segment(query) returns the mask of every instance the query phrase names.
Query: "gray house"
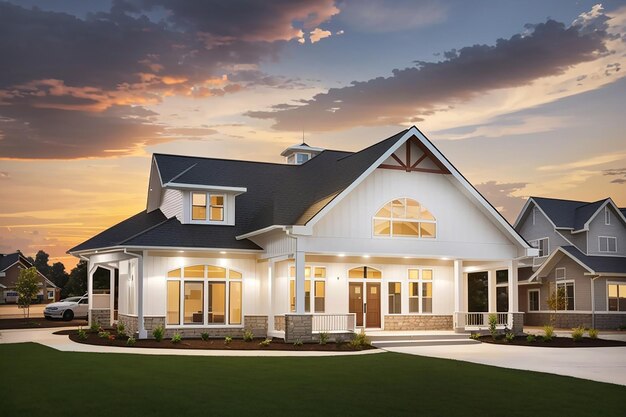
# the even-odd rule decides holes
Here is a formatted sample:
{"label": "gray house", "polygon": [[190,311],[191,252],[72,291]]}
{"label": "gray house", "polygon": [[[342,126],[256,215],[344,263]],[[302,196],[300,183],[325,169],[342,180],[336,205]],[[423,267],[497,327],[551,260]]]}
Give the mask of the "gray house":
{"label": "gray house", "polygon": [[[521,262],[519,270],[519,309],[525,313],[525,325],[543,325],[549,323],[551,313],[556,315],[555,327],[570,328],[578,326],[613,329],[626,325],[626,209],[617,207],[611,198],[593,202],[587,202],[534,197],[530,197],[520,213],[514,227],[531,245],[539,249],[539,255],[530,261]],[[564,289],[565,300],[556,313],[549,308],[547,299],[559,289]]]}

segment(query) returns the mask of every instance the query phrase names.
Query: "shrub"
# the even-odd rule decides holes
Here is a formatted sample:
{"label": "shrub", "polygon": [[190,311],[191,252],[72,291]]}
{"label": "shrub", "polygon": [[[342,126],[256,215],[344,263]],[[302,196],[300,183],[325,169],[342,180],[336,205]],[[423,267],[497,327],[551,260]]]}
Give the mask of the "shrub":
{"label": "shrub", "polygon": [[110,334],[110,332],[106,331],[100,331],[98,334],[99,337],[102,338],[109,338]]}
{"label": "shrub", "polygon": [[497,315],[495,314],[489,314],[488,319],[489,331],[491,335],[493,340],[496,340],[497,330],[496,325],[497,327]]}
{"label": "shrub", "polygon": [[348,343],[348,344],[351,349],[356,350],[360,350],[362,347],[359,341],[355,338]]}
{"label": "shrub", "polygon": [[163,326],[159,325],[152,331],[152,335],[157,342],[161,342],[163,340],[164,334],[164,330]]}
{"label": "shrub", "polygon": [[208,341],[209,339],[209,333],[205,332],[201,334],[201,339],[204,341]]}
{"label": "shrub", "polygon": [[136,342],[136,339],[132,336],[128,338],[126,343],[128,347],[129,346],[134,346]]}
{"label": "shrub", "polygon": [[224,344],[228,345],[229,344],[232,342],[232,337],[228,336],[226,336],[224,340]]}
{"label": "shrub", "polygon": [[534,343],[536,340],[536,336],[532,334],[529,334],[526,339],[528,343]]}
{"label": "shrub", "polygon": [[87,332],[86,334],[85,330],[80,327],[79,326],[78,333],[78,337],[80,340],[84,340],[87,339]]}
{"label": "shrub", "polygon": [[361,328],[361,332],[357,334],[356,333],[350,342],[349,341],[349,346],[353,349],[360,349],[366,346],[370,346],[370,341],[368,337],[366,336],[365,331]]}
{"label": "shrub", "polygon": [[182,335],[179,333],[177,332],[172,336],[171,341],[172,343],[176,344],[181,342],[182,340]]}
{"label": "shrub", "polygon": [[326,332],[321,332],[319,335],[319,344],[324,345],[327,343],[330,337],[328,333]]}
{"label": "shrub", "polygon": [[301,347],[303,344],[302,340],[299,338],[298,338],[294,341],[293,345],[296,347]]}
{"label": "shrub", "polygon": [[260,342],[259,345],[263,347],[265,347],[269,346],[273,339],[267,338],[266,339]]}
{"label": "shrub", "polygon": [[470,335],[470,339],[475,340],[479,340],[480,338],[480,334],[478,333],[471,333]]}
{"label": "shrub", "polygon": [[253,340],[254,338],[254,334],[251,330],[247,329],[243,331],[243,340],[247,342],[249,342]]}
{"label": "shrub", "polygon": [[94,322],[92,322],[92,324],[90,326],[90,331],[93,333],[99,333],[102,329],[98,323]]}
{"label": "shrub", "polygon": [[572,338],[574,342],[577,342],[582,340],[584,335],[585,329],[581,326],[578,327],[573,329],[572,334]]}
{"label": "shrub", "polygon": [[515,337],[515,335],[514,333],[509,331],[505,333],[505,341],[508,343],[513,341]]}
{"label": "shrub", "polygon": [[125,331],[125,325],[123,323],[119,322],[118,321],[116,328],[117,335],[118,334],[126,334]]}
{"label": "shrub", "polygon": [[599,333],[597,329],[589,329],[588,333],[590,338],[593,339],[597,339],[598,337],[598,333]]}
{"label": "shrub", "polygon": [[553,339],[554,335],[554,330],[553,326],[549,325],[545,325],[543,328],[544,332],[543,340],[547,342],[551,341]]}

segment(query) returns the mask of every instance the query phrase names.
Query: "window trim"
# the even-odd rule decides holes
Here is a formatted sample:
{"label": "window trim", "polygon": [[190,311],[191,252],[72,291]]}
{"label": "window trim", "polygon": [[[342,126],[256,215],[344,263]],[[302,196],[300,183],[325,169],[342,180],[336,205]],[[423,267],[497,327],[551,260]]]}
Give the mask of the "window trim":
{"label": "window trim", "polygon": [[[387,281],[387,314],[390,315],[402,315],[402,291],[403,293],[402,285],[402,281],[401,281],[395,280],[397,281]],[[390,310],[389,297],[392,295],[389,291],[389,285],[391,284],[399,284],[400,286],[399,299],[400,297],[400,310],[401,311],[392,313]],[[395,293],[393,293],[395,298]]]}
{"label": "window trim", "polygon": [[[555,269],[555,280],[559,282],[561,281],[565,281],[567,280],[567,276],[566,267],[558,267],[556,268]],[[561,271],[562,269],[563,273],[563,276],[561,277],[558,276],[557,271]]]}
{"label": "window trim", "polygon": [[[191,191],[188,193],[189,197],[189,224],[209,224],[218,225],[227,224],[228,212],[228,195],[222,192],[198,191]],[[205,202],[206,203],[205,208],[206,216],[204,220],[200,219],[193,219],[193,208],[198,206],[194,206],[193,201],[193,194],[204,194],[206,199]],[[211,205],[211,197],[222,197],[223,199],[222,212],[223,216],[222,220],[210,220],[210,215],[211,207],[220,207]]]}
{"label": "window trim", "polygon": [[536,219],[537,207],[533,207],[532,212],[532,225],[536,225]]}
{"label": "window trim", "polygon": [[[540,312],[541,310],[541,292],[540,288],[537,288],[533,289],[529,289],[527,292],[527,303],[528,311],[531,312]],[[530,294],[531,292],[536,293],[537,293],[538,303],[537,308],[538,309],[534,310],[531,308],[531,299]]]}
{"label": "window trim", "polygon": [[[375,213],[371,218],[372,232],[372,237],[384,239],[411,239],[428,240],[437,240],[438,236],[438,226],[437,218],[428,210],[426,210],[435,220],[417,219],[412,219],[404,217],[394,217],[391,209],[389,217],[376,216],[386,205],[387,205],[396,200],[403,200],[406,214],[407,199],[417,203],[420,207],[424,207],[420,202],[410,197],[403,196],[391,199],[378,207]],[[402,235],[394,235],[393,230],[393,222],[400,222],[417,223],[418,236]],[[380,221],[389,221],[389,231],[389,235],[377,234],[375,228],[375,224],[377,220]],[[430,237],[423,237],[421,231],[420,223],[431,224],[435,226],[434,236]]]}
{"label": "window trim", "polygon": [[[509,282],[509,269],[496,269],[493,273],[495,284],[495,290],[496,312],[498,313],[508,313],[510,309],[510,305]],[[497,307],[498,298],[498,288],[507,288],[507,311],[499,311]],[[497,274],[499,271],[503,271],[507,272],[507,281],[499,283],[497,281]]]}
{"label": "window trim", "polygon": [[[598,236],[598,252],[603,253],[611,253],[609,254],[617,253],[618,251],[617,241],[617,237],[613,236]],[[607,249],[608,250],[604,251],[601,249],[601,240],[606,238],[607,242]],[[615,243],[615,250],[610,252],[609,247],[609,241],[614,239]]]}
{"label": "window trim", "polygon": [[[622,313],[626,312],[626,310],[620,310],[619,307],[619,298],[620,300],[619,287],[621,285],[626,285],[626,281],[606,281],[606,310],[607,312],[618,313]],[[618,295],[617,310],[610,310],[609,305],[609,285],[617,285],[618,287]]]}
{"label": "window trim", "polygon": [[[305,264],[305,268],[310,268],[309,278],[305,276],[305,287],[306,285],[306,281],[310,281],[310,291],[309,310],[307,313],[305,305],[305,311],[307,314],[322,313],[326,313],[327,298],[326,296],[328,288],[327,281],[327,273],[328,269],[326,265],[317,264],[313,263],[314,264]],[[289,312],[294,313],[295,311],[295,301],[293,310],[292,311],[291,296],[291,282],[294,282],[294,301],[296,297],[295,290],[296,271],[294,262],[287,265],[288,288],[287,292],[288,302],[288,307]],[[316,285],[317,282],[324,282],[324,311],[317,311],[315,307],[315,300],[317,296]],[[324,277],[315,277],[316,268],[324,269]],[[294,275],[291,277],[291,268],[294,268]]]}
{"label": "window trim", "polygon": [[[433,267],[427,266],[429,267],[408,267],[406,271],[406,277],[408,284],[408,289],[407,293],[409,302],[408,313],[410,315],[434,315],[433,308],[435,274]],[[410,312],[410,298],[419,298],[419,312]],[[423,293],[423,284],[430,282],[432,295],[429,297],[425,297]],[[424,312],[424,299],[431,299],[431,312]],[[418,297],[412,296],[410,288],[412,283],[417,284],[418,286]],[[431,280],[423,280],[423,271],[425,270],[431,271]],[[417,269],[418,273],[418,278],[416,279],[410,278],[410,272]]]}
{"label": "window trim", "polygon": [[576,309],[576,299],[575,280],[572,279],[568,280],[560,280],[555,283],[556,287],[555,288],[557,292],[558,290],[558,286],[563,284],[566,288],[566,308],[567,306],[567,286],[568,284],[572,284],[573,290],[573,307],[571,310],[567,308],[562,310],[557,309],[556,311],[564,312],[571,311],[575,311]]}
{"label": "window trim", "polygon": [[[537,255],[536,258],[541,258],[546,257],[550,255],[550,241],[549,237],[541,237],[543,238],[534,239],[529,241],[528,243],[533,247],[540,250],[539,254],[540,253],[541,253],[540,243],[538,242],[545,240],[547,241],[546,248],[546,250],[543,255]],[[535,242],[536,246],[532,244]]]}
{"label": "window trim", "polygon": [[608,206],[605,206],[604,215],[605,213],[605,225],[611,225],[611,212]]}

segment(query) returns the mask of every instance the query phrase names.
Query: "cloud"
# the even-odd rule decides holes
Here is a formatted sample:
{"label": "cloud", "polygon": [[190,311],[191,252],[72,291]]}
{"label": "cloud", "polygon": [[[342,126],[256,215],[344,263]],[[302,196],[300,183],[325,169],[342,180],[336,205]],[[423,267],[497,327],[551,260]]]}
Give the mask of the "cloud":
{"label": "cloud", "polygon": [[319,28],[315,28],[314,30],[310,32],[310,40],[312,44],[313,44],[320,41],[320,40],[331,36],[332,34],[331,32],[327,30],[323,30]]}
{"label": "cloud", "polygon": [[475,186],[487,200],[506,218],[511,222],[514,221],[518,213],[525,203],[525,197],[521,196],[514,196],[513,194],[525,188],[529,183],[499,183],[495,181],[489,181]]}
{"label": "cloud", "polygon": [[338,6],[341,11],[338,20],[355,31],[364,32],[393,32],[425,27],[445,21],[448,7],[442,2],[433,0],[425,0],[418,2],[411,0],[395,0],[391,1],[377,0],[345,0],[338,2]]}
{"label": "cloud", "polygon": [[616,169],[608,169],[603,171],[603,175],[607,176],[611,176],[611,177],[615,176],[619,177],[611,180],[610,183],[621,184],[626,184],[626,168],[620,168]]}
{"label": "cloud", "polygon": [[460,129],[443,130],[433,132],[433,136],[440,140],[460,140],[477,137],[492,138],[505,137],[516,135],[524,135],[545,132],[554,131],[570,123],[569,118],[565,117],[531,116],[523,117],[508,117],[501,120],[491,120],[489,123],[476,126],[471,126]]}
{"label": "cloud", "polygon": [[[586,168],[605,164],[626,159],[626,153],[612,153],[610,154],[606,154],[571,162],[560,164],[541,166],[536,169],[540,171],[562,171],[566,170]],[[608,176],[612,174],[604,174]]]}
{"label": "cloud", "polygon": [[7,180],[11,178],[8,172],[4,171],[0,171],[0,180]]}
{"label": "cloud", "polygon": [[598,30],[584,34],[581,26],[567,26],[552,19],[534,26],[527,35],[515,35],[508,39],[500,39],[493,45],[476,45],[462,48],[446,55],[446,59],[438,62],[418,62],[416,67],[394,70],[391,77],[380,77],[362,82],[353,82],[350,86],[332,89],[316,95],[295,109],[248,112],[248,116],[275,121],[274,128],[279,130],[296,131],[303,128],[309,131],[321,131],[338,130],[359,126],[388,125],[414,123],[436,113],[448,111],[456,105],[476,98],[485,93],[496,90],[530,85],[538,79],[562,74],[574,65],[596,60],[610,53],[604,44],[613,37],[605,31]]}

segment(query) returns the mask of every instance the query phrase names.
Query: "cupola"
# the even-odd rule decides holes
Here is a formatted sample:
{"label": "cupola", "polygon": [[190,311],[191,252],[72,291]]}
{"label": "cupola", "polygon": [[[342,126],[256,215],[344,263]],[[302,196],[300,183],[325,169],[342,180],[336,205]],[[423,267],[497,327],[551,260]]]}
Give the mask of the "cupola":
{"label": "cupola", "polygon": [[306,162],[321,153],[324,149],[320,148],[312,147],[307,144],[303,142],[298,145],[294,145],[287,148],[281,153],[281,156],[285,157],[287,164],[298,165],[304,164]]}

